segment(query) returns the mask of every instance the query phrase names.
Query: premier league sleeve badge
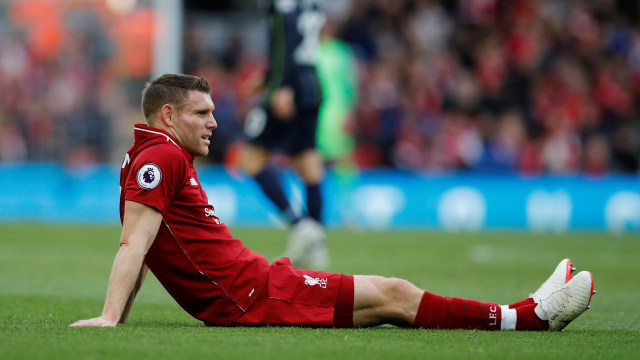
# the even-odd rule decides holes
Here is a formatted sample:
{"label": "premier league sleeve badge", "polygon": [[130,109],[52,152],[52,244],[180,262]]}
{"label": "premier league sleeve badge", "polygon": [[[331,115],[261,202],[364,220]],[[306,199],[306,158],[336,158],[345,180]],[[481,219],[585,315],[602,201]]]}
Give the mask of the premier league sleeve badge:
{"label": "premier league sleeve badge", "polygon": [[147,163],[140,168],[137,173],[137,182],[140,187],[144,189],[149,190],[154,189],[160,182],[162,178],[162,173],[159,167],[152,163]]}

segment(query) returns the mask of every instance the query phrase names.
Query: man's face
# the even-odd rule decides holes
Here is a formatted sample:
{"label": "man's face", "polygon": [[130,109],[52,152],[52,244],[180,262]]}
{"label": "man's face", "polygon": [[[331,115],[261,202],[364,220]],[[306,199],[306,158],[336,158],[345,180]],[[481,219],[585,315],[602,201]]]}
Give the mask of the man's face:
{"label": "man's face", "polygon": [[214,106],[211,98],[209,94],[195,90],[189,92],[189,97],[185,104],[180,108],[176,108],[176,113],[177,119],[174,119],[174,134],[176,138],[187,151],[194,156],[204,156],[208,154],[210,141],[209,138],[212,134],[212,131],[217,128],[217,123],[213,115]]}

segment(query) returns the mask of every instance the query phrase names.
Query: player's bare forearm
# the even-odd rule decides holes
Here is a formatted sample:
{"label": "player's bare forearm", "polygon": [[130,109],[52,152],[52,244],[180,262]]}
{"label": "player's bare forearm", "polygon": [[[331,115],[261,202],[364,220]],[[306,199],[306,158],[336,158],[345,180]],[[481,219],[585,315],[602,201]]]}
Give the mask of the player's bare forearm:
{"label": "player's bare forearm", "polygon": [[116,326],[123,315],[128,301],[138,280],[144,257],[144,248],[138,249],[129,245],[123,245],[116,255],[109,280],[106,299],[101,317],[85,320],[81,320],[70,326]]}
{"label": "player's bare forearm", "polygon": [[137,294],[141,288],[147,273],[148,268],[143,264],[139,275],[136,283],[128,298],[127,302],[118,323],[123,324],[128,320],[129,315],[132,308]]}
{"label": "player's bare forearm", "polygon": [[121,242],[121,247],[116,255],[109,280],[106,299],[101,317],[76,322],[70,326],[116,326],[119,322],[123,322],[127,319],[136,294],[142,284],[147,269],[143,264],[146,253],[152,244],[158,231],[163,216],[156,209],[140,203],[125,201],[125,212]]}
{"label": "player's bare forearm", "polygon": [[120,320],[126,306],[128,300],[135,286],[142,268],[145,254],[144,249],[135,247],[130,245],[122,245],[116,257],[110,278],[105,305],[103,310],[102,317],[116,323]]}

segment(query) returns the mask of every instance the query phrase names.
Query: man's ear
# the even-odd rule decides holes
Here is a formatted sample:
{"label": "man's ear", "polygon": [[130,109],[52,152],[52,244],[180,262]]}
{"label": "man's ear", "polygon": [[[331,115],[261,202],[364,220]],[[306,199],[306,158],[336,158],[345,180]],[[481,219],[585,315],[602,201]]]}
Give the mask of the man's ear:
{"label": "man's ear", "polygon": [[173,118],[176,114],[175,110],[173,106],[169,104],[165,104],[161,109],[160,114],[161,122],[168,127],[173,127]]}

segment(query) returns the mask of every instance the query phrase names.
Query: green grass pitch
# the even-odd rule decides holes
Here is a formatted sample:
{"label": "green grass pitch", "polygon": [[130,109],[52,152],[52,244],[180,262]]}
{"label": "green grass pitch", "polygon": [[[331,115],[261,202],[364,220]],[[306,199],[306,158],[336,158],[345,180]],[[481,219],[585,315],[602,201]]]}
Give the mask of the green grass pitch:
{"label": "green grass pitch", "polygon": [[[571,257],[578,269],[592,270],[598,294],[593,297],[591,309],[560,333],[456,331],[400,329],[390,326],[367,329],[306,329],[282,327],[250,328],[207,328],[180,309],[152,276],[147,280],[134,307],[128,324],[114,328],[70,328],[66,325],[79,319],[96,316],[101,312],[110,268],[118,246],[120,228],[116,226],[73,226],[30,224],[0,224],[0,359],[399,359],[452,358],[497,359],[555,358],[576,359],[640,359],[640,235],[617,236],[591,233],[562,235],[503,232],[463,234],[428,232],[368,232],[330,231],[329,243],[332,257],[331,271],[361,274],[374,274],[406,278],[418,286],[437,294],[508,303],[524,298],[546,278],[562,258]],[[251,229],[232,229],[232,233],[251,248],[274,260],[285,245],[286,231]]]}

